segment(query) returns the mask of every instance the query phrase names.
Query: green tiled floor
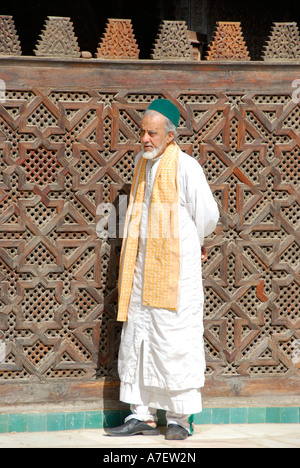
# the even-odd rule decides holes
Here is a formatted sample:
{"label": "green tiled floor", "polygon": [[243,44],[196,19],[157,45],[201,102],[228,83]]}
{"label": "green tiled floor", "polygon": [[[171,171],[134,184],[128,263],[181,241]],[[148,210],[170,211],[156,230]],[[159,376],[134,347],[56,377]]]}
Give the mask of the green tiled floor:
{"label": "green tiled floor", "polygon": [[[33,432],[56,431],[82,429],[97,429],[105,427],[121,425],[128,414],[128,411],[120,410],[113,410],[109,411],[91,411],[35,413],[20,413],[0,414],[0,433],[17,432]],[[194,421],[195,425],[206,424],[246,424],[269,423],[300,423],[300,407],[251,407],[247,408],[235,407],[229,408],[204,408],[201,413],[195,414]],[[159,412],[159,424],[164,426],[165,422],[164,412]]]}

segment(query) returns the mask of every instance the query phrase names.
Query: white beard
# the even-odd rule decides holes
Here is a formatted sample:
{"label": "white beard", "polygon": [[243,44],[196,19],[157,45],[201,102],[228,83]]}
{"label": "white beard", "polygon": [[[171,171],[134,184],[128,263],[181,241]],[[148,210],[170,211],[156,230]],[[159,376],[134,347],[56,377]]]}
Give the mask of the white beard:
{"label": "white beard", "polygon": [[162,152],[164,145],[159,146],[161,147],[155,148],[151,151],[147,151],[142,154],[142,157],[149,160],[156,158]]}

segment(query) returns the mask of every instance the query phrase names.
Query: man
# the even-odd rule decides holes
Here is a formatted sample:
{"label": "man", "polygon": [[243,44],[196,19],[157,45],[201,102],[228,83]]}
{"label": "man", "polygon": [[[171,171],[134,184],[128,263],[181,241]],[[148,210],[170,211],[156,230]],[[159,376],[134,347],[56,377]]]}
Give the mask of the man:
{"label": "man", "polygon": [[105,429],[108,435],[115,436],[127,436],[137,434],[158,435],[156,409],[166,410],[167,428],[166,439],[184,439],[193,433],[191,415],[202,411],[201,388],[204,384],[205,360],[203,340],[203,296],[201,262],[206,255],[203,243],[204,237],[214,231],[219,217],[218,209],[200,164],[193,158],[181,151],[174,140],[180,116],[179,110],[169,100],[159,99],[151,103],[142,119],[140,134],[142,152],[137,156],[135,175],[133,180],[120,262],[118,320],[124,322],[122,332],[118,366],[120,379],[120,400],[130,404],[132,413],[121,427]]}

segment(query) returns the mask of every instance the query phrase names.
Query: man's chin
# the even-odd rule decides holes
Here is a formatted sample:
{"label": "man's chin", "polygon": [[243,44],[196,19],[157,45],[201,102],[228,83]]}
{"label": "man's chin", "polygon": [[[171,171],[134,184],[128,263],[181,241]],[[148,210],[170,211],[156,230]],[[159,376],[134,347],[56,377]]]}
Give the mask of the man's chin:
{"label": "man's chin", "polygon": [[155,158],[159,156],[163,153],[163,145],[158,148],[153,148],[152,151],[145,151],[142,155],[144,158],[150,160]]}
{"label": "man's chin", "polygon": [[148,159],[149,160],[153,159],[157,156],[157,152],[155,151],[151,152],[147,151],[148,152],[144,152],[142,155],[144,159]]}

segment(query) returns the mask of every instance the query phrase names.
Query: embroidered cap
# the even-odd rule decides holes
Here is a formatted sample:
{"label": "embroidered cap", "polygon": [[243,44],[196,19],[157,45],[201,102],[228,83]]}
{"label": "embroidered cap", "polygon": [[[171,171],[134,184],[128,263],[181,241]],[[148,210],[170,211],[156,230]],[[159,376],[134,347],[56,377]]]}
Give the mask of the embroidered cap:
{"label": "embroidered cap", "polygon": [[180,113],[178,109],[170,100],[162,99],[158,99],[154,101],[149,105],[148,110],[154,110],[160,113],[166,117],[177,127],[179,122],[180,117]]}

